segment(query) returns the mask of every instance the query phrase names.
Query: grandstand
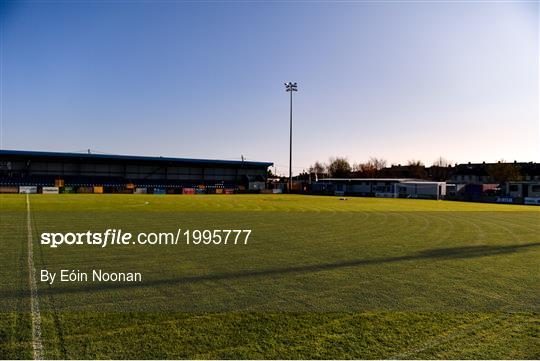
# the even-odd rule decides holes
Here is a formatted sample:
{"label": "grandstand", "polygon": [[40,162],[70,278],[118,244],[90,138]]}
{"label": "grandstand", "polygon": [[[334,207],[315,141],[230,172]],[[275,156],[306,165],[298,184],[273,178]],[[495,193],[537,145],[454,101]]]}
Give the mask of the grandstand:
{"label": "grandstand", "polygon": [[0,150],[0,186],[75,187],[104,187],[106,192],[120,191],[124,189],[147,188],[217,188],[248,189],[255,184],[258,189],[266,180],[267,168],[274,163],[247,161],[222,160],[158,157],[76,153],[44,152],[37,151]]}

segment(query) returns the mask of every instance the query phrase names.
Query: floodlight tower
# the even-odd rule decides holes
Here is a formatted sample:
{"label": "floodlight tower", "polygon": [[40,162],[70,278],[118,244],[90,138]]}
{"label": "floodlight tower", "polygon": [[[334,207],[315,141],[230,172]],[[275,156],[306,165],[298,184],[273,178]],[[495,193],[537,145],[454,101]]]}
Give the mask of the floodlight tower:
{"label": "floodlight tower", "polygon": [[287,82],[289,83],[284,83],[284,84],[286,88],[286,92],[290,92],[290,144],[289,167],[289,185],[288,189],[289,193],[291,193],[292,187],[292,129],[293,107],[293,92],[297,92],[297,83]]}

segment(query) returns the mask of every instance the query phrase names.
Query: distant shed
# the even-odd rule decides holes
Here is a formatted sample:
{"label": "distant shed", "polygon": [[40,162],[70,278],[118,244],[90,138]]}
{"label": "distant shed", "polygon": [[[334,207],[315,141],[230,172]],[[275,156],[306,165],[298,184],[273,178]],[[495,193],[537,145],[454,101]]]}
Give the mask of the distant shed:
{"label": "distant shed", "polygon": [[349,195],[370,196],[394,198],[417,198],[440,199],[446,195],[446,182],[436,182],[407,178],[328,178],[321,179],[312,184],[311,188],[314,193],[318,193],[342,195]]}

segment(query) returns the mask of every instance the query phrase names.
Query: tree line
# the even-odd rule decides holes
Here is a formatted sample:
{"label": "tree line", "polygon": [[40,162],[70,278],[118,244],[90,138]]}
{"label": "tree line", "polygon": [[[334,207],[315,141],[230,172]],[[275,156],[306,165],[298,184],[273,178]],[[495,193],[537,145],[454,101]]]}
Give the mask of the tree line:
{"label": "tree line", "polygon": [[[386,159],[375,157],[370,157],[368,161],[364,162],[351,164],[346,157],[331,157],[327,163],[317,161],[309,167],[308,172],[300,175],[301,178],[306,178],[319,179],[328,177],[333,178],[407,178],[426,179],[440,181],[448,180],[456,171],[459,165],[452,166],[452,162],[441,156],[434,161],[430,167],[426,167],[424,163],[418,160],[409,160],[406,165],[392,165],[388,168]],[[507,163],[502,160],[493,164],[486,164],[483,168],[488,176],[496,182],[517,181],[522,179],[521,170],[518,164],[514,163]]]}

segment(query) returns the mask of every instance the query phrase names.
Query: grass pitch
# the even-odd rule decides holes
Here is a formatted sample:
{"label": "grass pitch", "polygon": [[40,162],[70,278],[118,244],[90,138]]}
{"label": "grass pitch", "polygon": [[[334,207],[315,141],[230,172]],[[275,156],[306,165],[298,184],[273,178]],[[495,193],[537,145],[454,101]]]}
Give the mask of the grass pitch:
{"label": "grass pitch", "polygon": [[[36,269],[58,269],[137,271],[143,274],[142,284],[83,283],[38,283],[44,349],[46,358],[539,358],[539,312],[540,209],[536,207],[415,200],[323,197],[279,195],[218,195],[176,196],[140,195],[30,195]],[[3,264],[0,273],[0,358],[29,358],[33,356],[28,284],[26,195],[0,195],[1,206],[0,249]],[[253,229],[248,245],[199,245],[99,247],[85,246],[50,248],[38,244],[40,232],[67,232],[104,231],[110,227],[132,232],[166,232],[181,229]]]}

